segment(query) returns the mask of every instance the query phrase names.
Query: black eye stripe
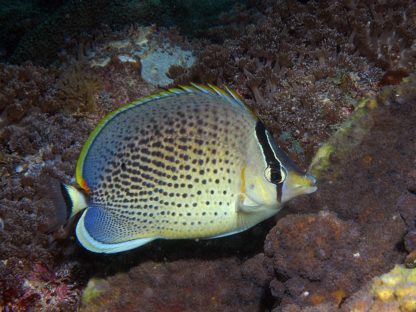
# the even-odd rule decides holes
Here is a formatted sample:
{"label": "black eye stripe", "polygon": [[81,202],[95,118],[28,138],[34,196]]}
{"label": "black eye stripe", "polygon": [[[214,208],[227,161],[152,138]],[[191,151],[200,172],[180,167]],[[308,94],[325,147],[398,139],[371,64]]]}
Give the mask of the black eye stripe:
{"label": "black eye stripe", "polygon": [[281,173],[281,167],[280,162],[273,150],[270,140],[274,140],[273,139],[264,126],[262,122],[258,121],[255,127],[255,132],[256,136],[261,148],[265,161],[271,167],[272,171],[272,182],[276,183],[281,181],[282,178]]}

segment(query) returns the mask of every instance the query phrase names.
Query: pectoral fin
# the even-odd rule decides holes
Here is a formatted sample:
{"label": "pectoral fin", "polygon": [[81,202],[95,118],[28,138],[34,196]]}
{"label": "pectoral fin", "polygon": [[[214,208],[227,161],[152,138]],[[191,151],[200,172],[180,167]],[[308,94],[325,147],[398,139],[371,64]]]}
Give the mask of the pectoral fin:
{"label": "pectoral fin", "polygon": [[237,212],[246,213],[257,213],[262,206],[257,204],[257,203],[249,198],[249,197],[242,193],[241,193],[237,195],[236,206],[236,210]]}

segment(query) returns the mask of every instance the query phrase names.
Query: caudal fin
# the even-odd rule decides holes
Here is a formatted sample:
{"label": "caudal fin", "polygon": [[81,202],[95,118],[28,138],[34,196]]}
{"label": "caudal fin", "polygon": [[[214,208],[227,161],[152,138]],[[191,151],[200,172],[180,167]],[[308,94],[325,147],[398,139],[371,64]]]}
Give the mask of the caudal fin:
{"label": "caudal fin", "polygon": [[74,216],[79,212],[88,207],[85,195],[80,191],[74,187],[69,185],[60,183],[59,181],[54,179],[50,179],[49,184],[49,197],[52,205],[53,205],[55,213],[50,218],[54,220],[50,226],[47,231],[51,232],[55,230],[61,226],[65,224]]}
{"label": "caudal fin", "polygon": [[66,213],[67,219],[71,218],[87,207],[87,203],[85,195],[79,190],[76,188],[72,186],[65,184],[61,184],[61,193],[66,205]]}

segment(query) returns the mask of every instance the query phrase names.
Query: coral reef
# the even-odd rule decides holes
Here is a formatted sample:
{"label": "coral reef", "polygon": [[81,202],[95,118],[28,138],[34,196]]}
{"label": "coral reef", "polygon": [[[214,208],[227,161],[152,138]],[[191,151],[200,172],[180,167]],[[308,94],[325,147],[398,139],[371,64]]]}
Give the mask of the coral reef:
{"label": "coral reef", "polygon": [[408,269],[397,264],[391,271],[387,273],[375,278],[361,290],[346,302],[344,309],[346,311],[351,311],[362,312],[369,311],[392,312],[410,312],[416,310],[416,275],[415,277],[416,271],[413,269]]}
{"label": "coral reef", "polygon": [[82,67],[89,66],[81,62],[77,62],[64,70],[57,83],[58,93],[59,95],[66,104],[64,109],[70,111],[80,112],[84,111],[89,112],[93,112],[97,110],[96,100],[95,97],[101,89],[102,82],[99,79],[97,75],[96,77]]}
{"label": "coral reef", "polygon": [[53,87],[59,73],[57,69],[51,68],[47,69],[30,65],[20,66],[7,66],[0,63],[0,83],[1,87],[0,100],[0,126],[4,126],[10,123],[20,121],[29,111],[35,107],[39,108],[42,112],[56,112],[60,107],[54,103],[53,98],[56,91]]}
{"label": "coral reef", "polygon": [[[378,83],[382,76],[382,71],[376,67],[369,67],[367,59],[354,54],[349,37],[326,24],[319,5],[315,2],[309,2],[305,5],[300,3],[279,1],[280,2],[256,1],[247,12],[241,12],[234,17],[234,22],[224,26],[221,39],[216,31],[207,35],[215,38],[214,44],[208,45],[204,42],[195,45],[194,51],[198,57],[194,66],[187,70],[173,69],[171,74],[176,83],[183,84],[190,81],[230,84],[240,92],[249,104],[259,115],[277,138],[283,132],[287,132],[293,140],[280,140],[280,144],[293,152],[293,156],[307,164],[313,156],[317,142],[321,142],[328,138],[333,131],[333,127],[347,118],[362,98],[374,95],[378,88]],[[304,149],[298,149],[300,144]]]}
{"label": "coral reef", "polygon": [[[356,49],[371,61],[385,70],[404,70],[411,74],[416,68],[416,48],[414,43],[416,4],[411,1],[386,2],[382,1],[349,1],[344,3],[336,1],[321,3],[322,13],[327,19],[328,24],[335,27],[339,32],[347,32],[351,35],[350,39]],[[327,14],[335,11],[343,13],[344,19],[335,18],[334,14]]]}
{"label": "coral reef", "polygon": [[[219,24],[204,30],[198,27],[218,16],[218,6],[227,7],[232,3],[182,1],[173,10],[172,1],[121,1],[115,10],[115,1],[50,2],[57,11],[45,20],[39,15],[31,23],[39,27],[20,26],[18,36],[7,44],[6,58],[14,51],[12,60],[48,64],[57,59],[56,66],[42,67],[26,63],[19,65],[0,64],[0,300],[0,306],[7,311],[51,308],[60,311],[97,310],[108,304],[108,310],[128,309],[134,305],[144,311],[164,310],[181,311],[251,311],[262,310],[287,311],[345,311],[364,300],[371,303],[362,311],[403,304],[379,299],[385,285],[382,277],[371,282],[372,278],[387,272],[397,263],[404,262],[407,269],[416,266],[416,252],[414,143],[416,94],[414,47],[415,3],[409,0],[390,2],[374,0],[338,1],[250,1],[221,16]],[[157,91],[158,85],[186,84],[190,82],[225,84],[235,89],[262,119],[282,146],[304,167],[314,159],[311,170],[319,177],[319,193],[290,202],[278,217],[239,235],[210,241],[157,241],[138,250],[108,257],[88,254],[76,244],[71,226],[49,233],[56,224],[55,213],[49,197],[51,178],[71,184],[79,151],[89,132],[104,114],[128,102]],[[168,50],[195,57],[194,65],[187,67],[177,58],[169,64],[168,74],[149,84],[144,78],[147,74],[146,57]],[[114,31],[101,23],[122,26],[133,21],[143,25],[156,21],[173,28],[131,26]],[[193,13],[192,8],[207,16],[205,20],[186,19]],[[192,42],[184,37],[185,32],[194,34]],[[393,272],[412,273],[401,268]]]}
{"label": "coral reef", "polygon": [[[358,122],[346,130],[344,139],[337,133],[333,142],[341,146],[338,156],[334,153],[329,159],[331,165],[321,172],[319,190],[312,198],[295,200],[288,205],[291,212],[303,213],[323,209],[332,211],[315,214],[290,215],[282,218],[270,232],[265,242],[265,255],[270,258],[267,265],[275,277],[271,283],[272,294],[281,306],[294,305],[305,310],[309,306],[332,303],[332,310],[343,309],[342,302],[360,288],[363,282],[390,269],[394,264],[404,261],[404,249],[403,238],[406,233],[409,238],[414,228],[414,215],[413,194],[410,190],[414,188],[413,173],[407,170],[413,166],[411,156],[416,150],[415,144],[410,144],[415,128],[416,114],[413,109],[416,97],[411,90],[415,85],[414,77],[396,89],[385,90],[375,102],[376,107],[367,113],[371,123]],[[360,133],[359,140],[345,148],[344,143],[356,140],[353,134]],[[359,130],[364,125],[366,129]]]}
{"label": "coral reef", "polygon": [[261,308],[262,284],[258,285],[244,277],[240,268],[246,266],[235,259],[230,258],[212,261],[190,260],[173,261],[165,263],[146,262],[132,269],[127,273],[119,273],[107,279],[91,279],[83,293],[81,311],[112,311],[117,310],[158,311],[255,311]]}
{"label": "coral reef", "polygon": [[97,42],[95,48],[82,58],[94,68],[104,68],[113,63],[128,65],[134,69],[137,77],[141,76],[144,81],[155,86],[168,86],[174,81],[167,75],[171,66],[187,68],[193,64],[195,60],[189,45],[185,40],[185,38],[181,36],[174,30],[161,30],[157,31],[155,27],[146,27],[132,26],[129,30],[128,37],[123,33],[114,33],[112,40],[108,40],[99,44]]}
{"label": "coral reef", "polygon": [[[8,60],[13,63],[21,63],[28,60],[44,65],[57,60],[59,52],[67,43],[72,42],[79,48],[108,33],[103,30],[103,23],[116,29],[136,23],[143,25],[156,24],[160,26],[177,26],[186,34],[194,34],[198,32],[202,32],[209,23],[212,27],[216,22],[220,13],[231,9],[235,2],[230,0],[220,1],[207,1],[203,2],[192,0],[173,1],[169,0],[155,1],[138,1],[125,0],[121,1],[101,0],[94,0],[85,2],[71,1],[62,2],[52,10],[50,14],[42,17],[33,29],[23,29],[24,34],[18,42],[14,42],[13,46],[16,46]],[[4,16],[9,19],[9,29],[16,27],[16,20],[12,19],[13,11],[6,11]],[[49,9],[50,4],[44,6]]]}

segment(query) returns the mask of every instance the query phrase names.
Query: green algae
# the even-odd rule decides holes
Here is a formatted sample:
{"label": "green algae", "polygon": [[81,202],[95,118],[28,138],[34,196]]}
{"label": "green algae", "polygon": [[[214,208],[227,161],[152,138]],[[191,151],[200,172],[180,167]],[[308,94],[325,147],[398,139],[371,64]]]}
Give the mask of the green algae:
{"label": "green algae", "polygon": [[378,103],[376,99],[364,99],[358,103],[356,108],[349,118],[339,125],[338,130],[330,137],[328,141],[321,146],[314,157],[310,166],[310,171],[315,177],[319,177],[324,172],[330,168],[332,163],[332,159],[335,158],[342,159],[346,157],[351,150],[360,144],[364,136],[371,128],[373,124],[370,112],[378,106]]}
{"label": "green algae", "polygon": [[108,292],[110,286],[108,282],[105,281],[107,280],[95,278],[91,278],[88,283],[82,294],[82,301],[84,305],[88,305],[93,303],[100,299],[102,295]]}

